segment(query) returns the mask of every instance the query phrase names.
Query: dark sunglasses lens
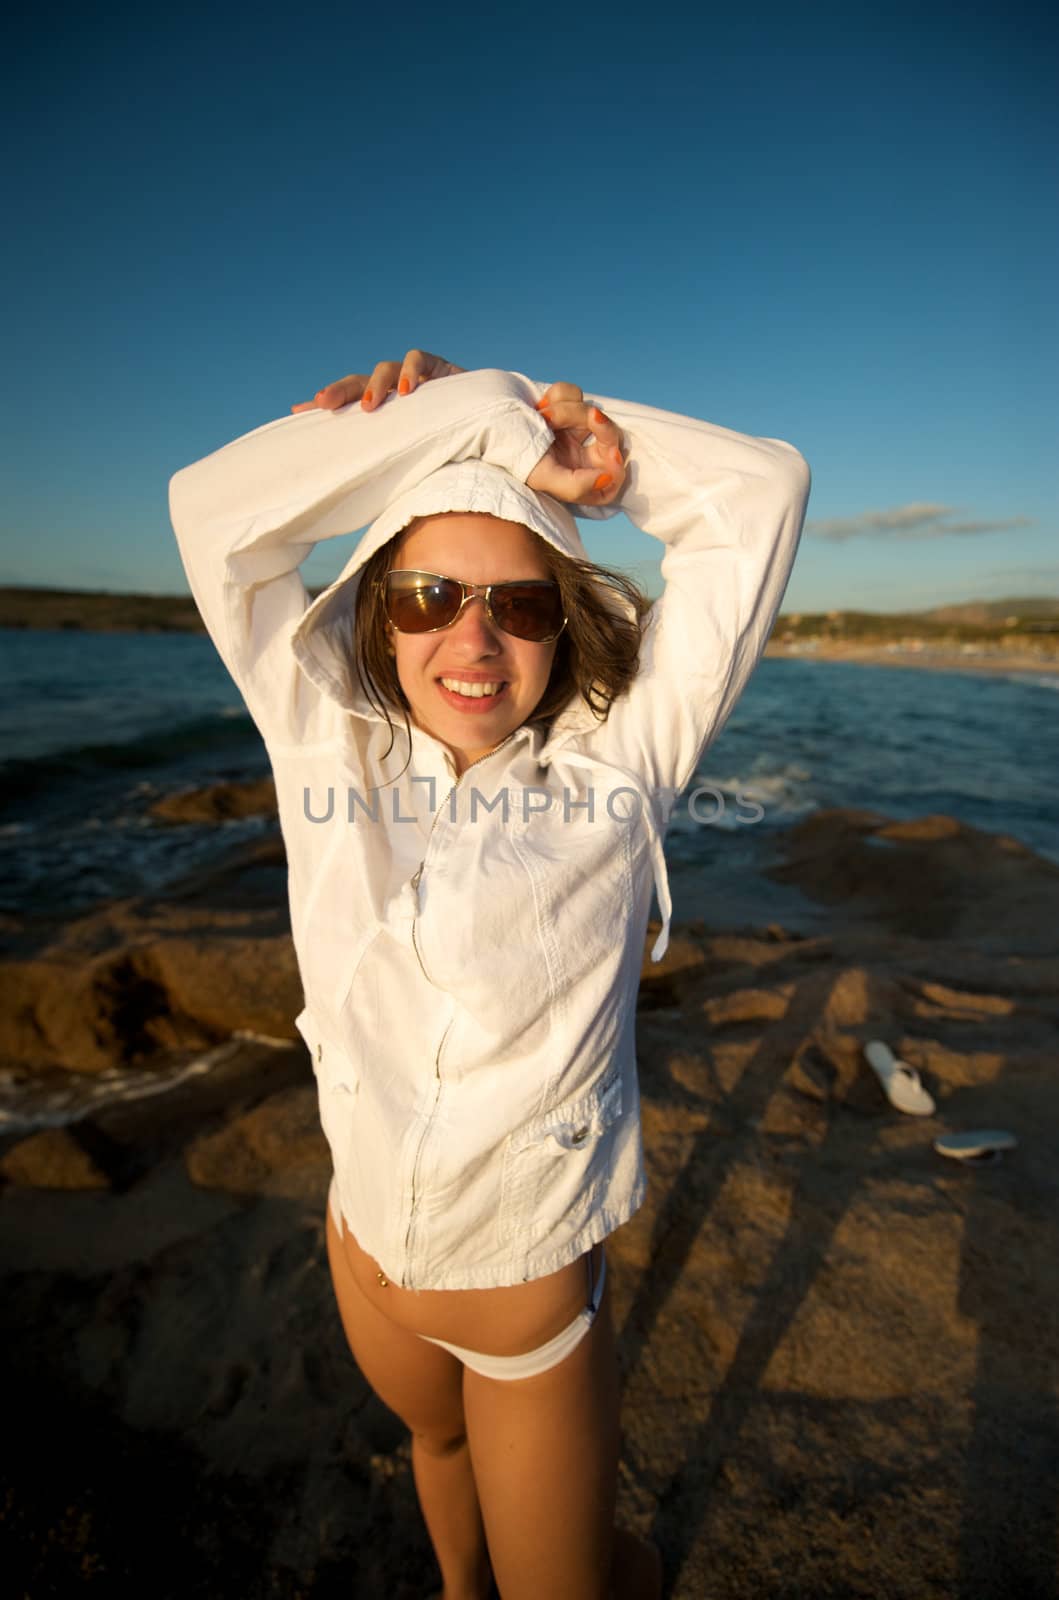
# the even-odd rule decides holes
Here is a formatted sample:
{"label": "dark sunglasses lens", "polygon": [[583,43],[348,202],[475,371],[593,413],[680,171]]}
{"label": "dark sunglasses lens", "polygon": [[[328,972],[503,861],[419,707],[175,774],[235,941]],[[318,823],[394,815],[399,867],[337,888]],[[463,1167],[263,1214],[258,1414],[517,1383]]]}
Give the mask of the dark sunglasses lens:
{"label": "dark sunglasses lens", "polygon": [[561,630],[563,623],[561,596],[557,585],[552,583],[526,584],[499,584],[492,589],[491,606],[498,625],[513,636],[532,641],[544,641],[555,637]]}
{"label": "dark sunglasses lens", "polygon": [[400,632],[415,633],[441,628],[452,622],[459,609],[462,593],[459,585],[450,580],[428,574],[389,573],[386,582],[386,609],[390,621]]}

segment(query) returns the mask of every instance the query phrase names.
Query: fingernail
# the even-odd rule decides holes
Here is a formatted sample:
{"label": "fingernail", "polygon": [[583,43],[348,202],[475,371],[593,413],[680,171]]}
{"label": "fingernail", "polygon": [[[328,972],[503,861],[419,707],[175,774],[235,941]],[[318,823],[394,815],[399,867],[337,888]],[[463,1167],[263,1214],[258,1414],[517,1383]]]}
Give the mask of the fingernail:
{"label": "fingernail", "polygon": [[363,394],[363,404],[366,406],[372,405],[373,397],[372,391],[368,390]]}
{"label": "fingernail", "polygon": [[399,382],[398,387],[398,391],[400,395],[404,395],[408,393],[410,388],[409,380],[405,377],[402,377]]}
{"label": "fingernail", "polygon": [[613,480],[612,475],[605,473],[598,476],[593,485],[593,489],[598,491],[603,490],[610,486]]}
{"label": "fingernail", "polygon": [[537,404],[537,410],[547,410],[549,404],[543,397]]}
{"label": "fingernail", "polygon": [[605,421],[606,419],[603,413],[597,408],[590,408],[590,418],[595,422],[600,423]]}

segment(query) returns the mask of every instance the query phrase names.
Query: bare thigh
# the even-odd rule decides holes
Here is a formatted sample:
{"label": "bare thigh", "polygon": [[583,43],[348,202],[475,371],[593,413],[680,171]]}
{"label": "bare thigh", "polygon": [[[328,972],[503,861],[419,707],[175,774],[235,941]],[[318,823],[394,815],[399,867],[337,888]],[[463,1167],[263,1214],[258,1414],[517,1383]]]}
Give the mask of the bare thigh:
{"label": "bare thigh", "polygon": [[462,1392],[463,1365],[457,1358],[394,1322],[363,1293],[351,1270],[328,1207],[326,1223],[326,1241],[334,1289],[345,1334],[360,1372],[386,1406],[402,1419],[408,1428],[438,1453],[460,1442],[465,1434]]}
{"label": "bare thigh", "polygon": [[540,1596],[563,1596],[565,1600],[602,1600],[609,1594],[620,1441],[620,1387],[608,1280],[592,1327],[570,1355],[548,1371],[520,1380],[491,1380],[467,1367],[464,1374],[463,1395],[468,1440],[493,1569],[504,1600],[539,1600]]}

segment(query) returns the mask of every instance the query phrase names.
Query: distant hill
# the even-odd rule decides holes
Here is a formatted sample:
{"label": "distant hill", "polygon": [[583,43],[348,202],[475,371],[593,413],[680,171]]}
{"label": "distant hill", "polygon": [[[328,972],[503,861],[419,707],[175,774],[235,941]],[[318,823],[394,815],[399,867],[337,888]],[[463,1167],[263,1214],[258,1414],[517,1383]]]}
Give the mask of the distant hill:
{"label": "distant hill", "polygon": [[[205,632],[192,597],[52,589],[38,587],[0,586],[0,628],[57,629],[74,631]],[[321,591],[309,589],[312,596]]]}
{"label": "distant hill", "polygon": [[1059,634],[1059,597],[1033,597],[969,602],[917,611],[887,613],[874,611],[836,610],[825,613],[781,612],[773,636],[789,640],[814,637],[878,642],[919,637],[923,641],[970,643],[977,639],[1011,640],[1016,638]]}

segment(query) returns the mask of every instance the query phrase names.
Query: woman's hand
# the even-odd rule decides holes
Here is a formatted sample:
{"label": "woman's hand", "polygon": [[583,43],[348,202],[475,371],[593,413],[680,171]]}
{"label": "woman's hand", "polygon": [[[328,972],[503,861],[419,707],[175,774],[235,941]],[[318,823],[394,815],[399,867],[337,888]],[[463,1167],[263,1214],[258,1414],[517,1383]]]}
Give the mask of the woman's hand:
{"label": "woman's hand", "polygon": [[627,466],[622,453],[622,435],[617,426],[598,409],[585,403],[582,390],[573,384],[558,381],[549,387],[537,406],[555,433],[555,442],[526,479],[527,485],[567,503],[592,505],[607,504],[616,499],[624,487]]}
{"label": "woman's hand", "polygon": [[298,413],[314,409],[334,410],[360,400],[363,410],[370,411],[379,407],[395,388],[400,396],[411,393],[421,384],[432,379],[460,373],[466,370],[446,361],[440,357],[413,348],[408,351],[403,361],[381,361],[370,375],[353,374],[336,381],[317,392],[313,400],[292,405],[291,412]]}
{"label": "woman's hand", "polygon": [[[585,403],[582,390],[571,383],[557,382],[547,389],[537,408],[554,432],[555,441],[527,478],[528,486],[569,504],[608,504],[619,496],[625,484],[626,465],[622,452],[622,432],[603,413]],[[380,361],[370,375],[352,374],[319,390],[314,399],[291,406],[294,413],[317,409],[335,410],[359,400],[364,411],[376,410],[396,388],[398,395],[410,394],[424,382],[468,370],[419,349],[408,350],[403,361]]]}

